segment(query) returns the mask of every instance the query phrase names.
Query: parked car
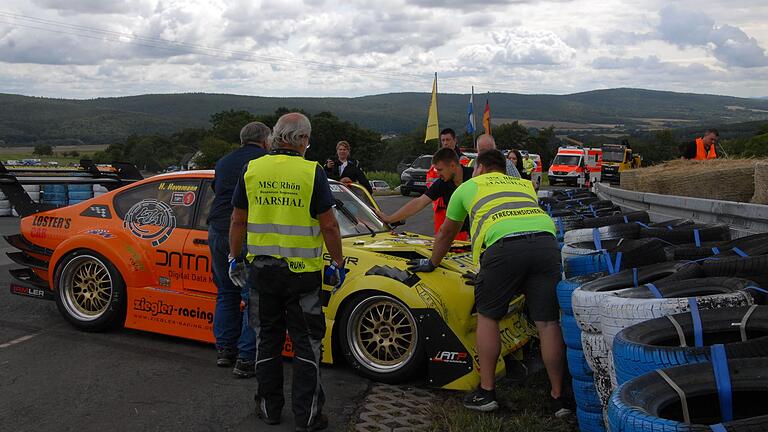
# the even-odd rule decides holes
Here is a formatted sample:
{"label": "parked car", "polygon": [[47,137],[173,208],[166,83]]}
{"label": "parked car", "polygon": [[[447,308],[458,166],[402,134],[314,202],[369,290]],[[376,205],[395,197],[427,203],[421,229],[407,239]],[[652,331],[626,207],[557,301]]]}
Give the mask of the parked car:
{"label": "parked car", "polygon": [[381,180],[371,180],[370,182],[373,192],[387,191],[391,190],[391,188],[389,184],[385,181]]}
{"label": "parked car", "polygon": [[401,183],[400,190],[402,195],[407,196],[412,192],[417,192],[421,194],[425,192],[427,188],[427,172],[431,166],[432,155],[422,155],[417,158],[413,162],[401,175]]}

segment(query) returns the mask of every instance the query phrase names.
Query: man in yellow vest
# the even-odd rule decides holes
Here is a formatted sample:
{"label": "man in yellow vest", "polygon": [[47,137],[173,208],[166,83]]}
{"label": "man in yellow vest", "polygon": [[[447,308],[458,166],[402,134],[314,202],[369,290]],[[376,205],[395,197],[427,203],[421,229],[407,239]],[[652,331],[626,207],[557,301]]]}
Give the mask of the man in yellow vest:
{"label": "man in yellow vest", "polygon": [[505,175],[505,157],[497,150],[489,150],[478,155],[473,177],[459,186],[450,199],[447,211],[447,218],[436,237],[431,258],[410,261],[409,271],[429,272],[437,268],[450,247],[452,240],[466,217],[470,217],[470,229],[474,262],[481,267],[475,279],[475,301],[478,314],[476,340],[481,380],[479,388],[465,397],[464,406],[472,410],[491,411],[498,408],[495,392],[495,367],[500,351],[499,321],[507,314],[510,301],[519,294],[525,294],[530,317],[534,320],[541,340],[541,352],[551,385],[551,404],[553,414],[559,417],[571,413],[572,400],[564,386],[565,364],[565,349],[559,325],[559,307],[556,295],[556,286],[560,278],[560,249],[554,235],[555,227],[550,217],[539,207],[536,193],[530,181]]}
{"label": "man in yellow vest", "polygon": [[[332,261],[325,273],[327,283],[339,287],[344,279],[343,259],[339,227],[332,208],[334,202],[324,170],[315,162],[305,160],[303,156],[308,147],[311,128],[309,120],[301,113],[288,113],[279,118],[271,135],[273,149],[269,154],[248,163],[233,193],[230,235],[230,277],[238,286],[244,286],[247,278],[251,285],[249,309],[250,321],[257,337],[256,374],[258,385],[256,413],[266,424],[279,424],[284,401],[283,391],[282,352],[287,327],[293,346],[294,357],[293,366],[292,405],[297,431],[313,431],[325,429],[329,421],[322,413],[324,394],[320,380],[321,343],[326,331],[321,296],[323,260],[322,255],[324,242]],[[245,238],[247,254],[244,261],[239,255]]]}

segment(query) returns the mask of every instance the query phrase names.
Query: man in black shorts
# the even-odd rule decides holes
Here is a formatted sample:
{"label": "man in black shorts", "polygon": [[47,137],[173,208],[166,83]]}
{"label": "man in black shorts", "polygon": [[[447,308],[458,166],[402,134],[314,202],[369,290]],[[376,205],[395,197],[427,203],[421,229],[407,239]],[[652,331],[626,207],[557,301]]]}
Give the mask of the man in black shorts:
{"label": "man in black shorts", "polygon": [[457,188],[448,204],[447,217],[436,238],[431,258],[411,260],[409,270],[417,272],[430,272],[439,266],[466,217],[470,218],[473,259],[480,267],[475,286],[475,299],[477,311],[477,347],[481,380],[479,388],[464,399],[464,406],[473,410],[490,411],[498,408],[495,392],[495,367],[500,351],[499,321],[506,315],[510,301],[521,292],[525,294],[530,316],[535,322],[541,342],[541,354],[550,382],[553,415],[560,417],[571,412],[571,398],[564,396],[565,349],[559,325],[559,308],[556,295],[556,286],[560,278],[560,250],[554,235],[555,227],[550,217],[539,207],[536,193],[530,181],[506,175],[505,157],[497,150],[490,150],[478,155],[474,176]]}
{"label": "man in black shorts", "polygon": [[[454,191],[464,182],[471,178],[473,169],[462,166],[454,149],[445,147],[437,151],[433,156],[432,162],[440,177],[427,190],[424,194],[417,198],[412,200],[390,215],[378,211],[379,216],[386,224],[404,220],[414,215],[428,206],[434,201],[443,198],[443,202],[448,203]],[[467,240],[468,236],[469,226],[465,223],[455,237],[459,240]]]}

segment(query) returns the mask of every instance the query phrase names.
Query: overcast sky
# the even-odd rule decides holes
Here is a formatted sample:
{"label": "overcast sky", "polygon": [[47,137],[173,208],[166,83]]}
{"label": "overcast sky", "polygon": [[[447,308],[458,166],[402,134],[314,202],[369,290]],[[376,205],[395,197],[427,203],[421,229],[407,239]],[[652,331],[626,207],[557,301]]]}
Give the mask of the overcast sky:
{"label": "overcast sky", "polygon": [[152,93],[207,92],[273,96],[352,96],[407,91],[430,91],[433,72],[438,72],[440,92],[467,93],[474,84],[476,93],[491,91],[563,94],[602,88],[630,87],[751,97],[768,95],[768,0],[631,1],[627,0],[576,1],[478,0],[277,0],[3,0],[0,4],[0,92],[53,97],[84,98]]}

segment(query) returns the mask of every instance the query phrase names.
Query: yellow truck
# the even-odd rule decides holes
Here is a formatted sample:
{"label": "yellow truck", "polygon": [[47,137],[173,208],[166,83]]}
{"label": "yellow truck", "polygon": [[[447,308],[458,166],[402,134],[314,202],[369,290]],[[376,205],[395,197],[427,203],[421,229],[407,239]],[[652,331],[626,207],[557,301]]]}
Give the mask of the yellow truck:
{"label": "yellow truck", "polygon": [[619,144],[605,144],[602,146],[603,152],[601,181],[616,184],[620,184],[620,174],[624,171],[640,167],[642,163],[642,155],[634,153],[626,140]]}

